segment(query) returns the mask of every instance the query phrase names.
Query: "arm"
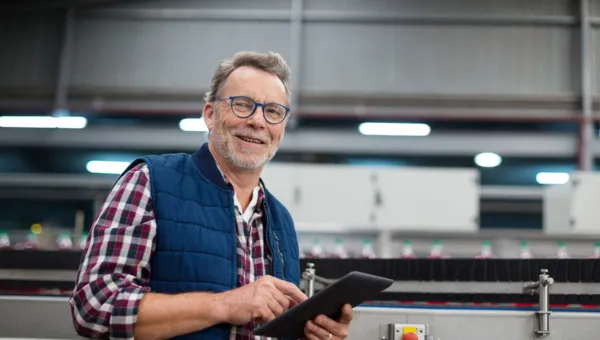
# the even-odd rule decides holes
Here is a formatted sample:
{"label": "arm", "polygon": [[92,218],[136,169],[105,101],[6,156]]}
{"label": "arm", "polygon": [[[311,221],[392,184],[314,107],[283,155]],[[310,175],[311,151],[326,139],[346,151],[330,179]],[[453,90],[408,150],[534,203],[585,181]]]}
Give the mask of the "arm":
{"label": "arm", "polygon": [[147,168],[143,165],[139,165],[120,178],[108,196],[91,228],[80,266],[76,284],[70,302],[74,328],[80,336],[91,338],[101,338],[126,339],[133,338],[133,331],[141,300],[148,291],[147,284],[150,276],[149,263],[154,246],[154,238],[156,230],[156,223],[154,219]]}
{"label": "arm", "polygon": [[216,295],[207,293],[195,293],[172,295],[151,293],[147,286],[150,278],[150,260],[154,247],[154,239],[156,232],[156,222],[154,218],[148,170],[145,165],[138,165],[120,179],[109,194],[92,227],[79,271],[75,288],[70,301],[72,315],[75,329],[80,336],[94,338],[129,339],[167,338],[205,328],[221,322],[226,318],[219,303],[215,303]]}
{"label": "arm", "polygon": [[173,295],[150,293],[145,294],[140,305],[137,323],[135,330],[135,339],[165,339],[189,333],[210,327],[216,324],[225,322],[226,318],[224,307],[220,295],[211,293],[196,292],[192,293],[185,293]]}

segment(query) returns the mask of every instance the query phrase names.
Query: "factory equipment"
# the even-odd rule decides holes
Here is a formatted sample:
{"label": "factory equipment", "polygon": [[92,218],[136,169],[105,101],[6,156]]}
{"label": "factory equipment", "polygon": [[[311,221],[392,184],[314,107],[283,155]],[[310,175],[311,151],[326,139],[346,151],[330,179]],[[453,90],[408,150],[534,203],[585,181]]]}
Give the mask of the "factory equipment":
{"label": "factory equipment", "polygon": [[[325,286],[353,270],[394,279],[394,284],[371,301],[367,301],[354,309],[355,316],[350,328],[349,340],[390,340],[405,339],[408,333],[421,340],[460,340],[465,339],[510,340],[560,340],[595,339],[600,332],[600,262],[596,259],[416,259],[303,259],[301,288],[309,295],[317,294]],[[78,339],[73,329],[68,301],[76,276],[81,254],[77,251],[13,250],[0,250],[0,337],[31,338]]]}
{"label": "factory equipment", "polygon": [[[301,287],[309,297],[348,271],[356,270],[392,278],[396,281],[391,288],[381,293],[375,301],[369,301],[355,309],[355,318],[351,326],[349,339],[369,339],[388,340],[411,339],[427,340],[464,339],[504,339],[527,340],[535,338],[550,340],[561,339],[586,339],[596,337],[600,329],[600,287],[596,287],[600,278],[595,259],[552,259],[536,260],[507,259],[381,260],[346,260],[312,259],[302,263],[305,267]],[[409,333],[413,334],[413,338],[405,337]],[[552,272],[556,273],[556,278],[551,276]]]}

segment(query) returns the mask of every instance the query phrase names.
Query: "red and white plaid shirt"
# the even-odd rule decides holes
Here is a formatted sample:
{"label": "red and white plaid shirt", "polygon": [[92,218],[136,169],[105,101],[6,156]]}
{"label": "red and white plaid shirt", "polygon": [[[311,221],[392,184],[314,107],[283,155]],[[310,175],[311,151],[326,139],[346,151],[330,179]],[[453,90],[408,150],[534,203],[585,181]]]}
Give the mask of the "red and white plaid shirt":
{"label": "red and white plaid shirt", "polygon": [[[79,271],[77,281],[70,301],[74,324],[80,334],[86,337],[120,339],[133,339],[139,304],[144,294],[150,291],[148,285],[150,277],[150,260],[155,248],[156,222],[154,216],[148,168],[145,164],[140,164],[121,177],[109,194],[92,227]],[[257,186],[253,192],[252,201],[244,213],[235,195],[238,243],[237,243],[238,287],[252,282],[269,272],[271,256],[264,245],[263,214],[264,192],[262,186]],[[233,326],[230,340],[251,340],[249,333],[254,329],[254,323],[241,326]],[[259,336],[254,339],[265,339]]]}

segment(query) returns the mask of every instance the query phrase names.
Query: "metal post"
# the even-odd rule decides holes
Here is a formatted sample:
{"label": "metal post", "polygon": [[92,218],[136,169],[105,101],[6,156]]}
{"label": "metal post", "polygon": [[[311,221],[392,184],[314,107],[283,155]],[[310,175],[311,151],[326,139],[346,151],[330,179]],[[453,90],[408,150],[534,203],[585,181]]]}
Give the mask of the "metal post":
{"label": "metal post", "polygon": [[307,297],[311,298],[314,294],[315,275],[315,271],[316,273],[313,263],[307,263],[307,267],[303,273],[303,277],[307,282]]}
{"label": "metal post", "polygon": [[58,70],[57,80],[55,92],[54,105],[55,110],[67,109],[67,94],[71,70],[72,56],[74,33],[74,9],[71,7],[66,10],[64,31],[63,34],[63,38],[60,50]]}
{"label": "metal post", "polygon": [[[290,106],[293,111],[291,112],[297,111],[299,99],[301,66],[302,50],[302,32],[303,10],[303,0],[292,0],[291,8],[290,27],[290,67],[292,71],[291,84],[290,84],[292,92],[290,98]],[[289,128],[294,129],[297,125],[297,119],[293,112],[289,119],[288,124]]]}
{"label": "metal post", "polygon": [[534,333],[538,336],[545,336],[550,334],[549,320],[551,312],[549,308],[549,287],[554,283],[554,279],[548,275],[548,269],[541,269],[538,282],[527,283],[523,288],[524,293],[528,293],[533,294],[537,293],[539,297],[539,309],[536,313],[538,320],[538,326]]}
{"label": "metal post", "polygon": [[590,29],[591,31],[589,9],[590,5],[589,0],[580,0],[580,26],[581,48],[581,94],[582,117],[580,129],[580,137],[579,164],[580,170],[589,171],[593,169],[594,163],[594,156],[592,144],[593,142],[592,102],[592,79],[594,70],[591,60]]}

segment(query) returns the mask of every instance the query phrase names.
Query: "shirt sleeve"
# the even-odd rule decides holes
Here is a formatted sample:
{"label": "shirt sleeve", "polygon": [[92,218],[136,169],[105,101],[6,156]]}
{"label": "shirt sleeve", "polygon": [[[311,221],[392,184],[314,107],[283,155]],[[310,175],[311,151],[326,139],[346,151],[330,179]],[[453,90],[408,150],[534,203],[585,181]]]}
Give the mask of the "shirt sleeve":
{"label": "shirt sleeve", "polygon": [[130,170],[117,181],[100,210],[91,228],[83,254],[74,291],[69,301],[75,329],[80,336],[91,338],[132,339],[140,302],[145,293],[149,291],[148,285],[150,273],[149,261],[155,246],[156,222],[154,217],[148,168],[145,164],[140,164]]}

